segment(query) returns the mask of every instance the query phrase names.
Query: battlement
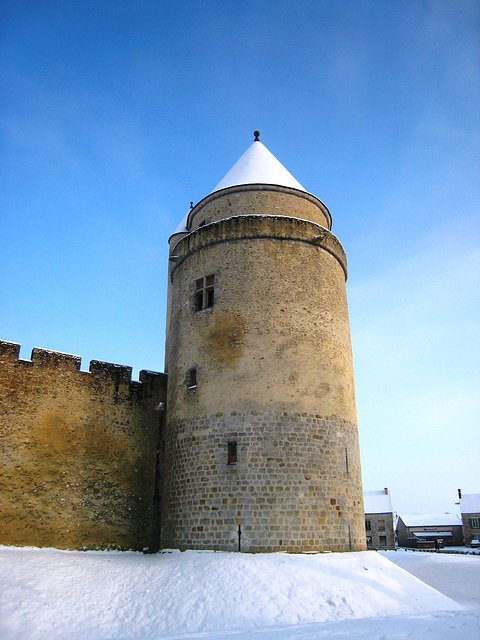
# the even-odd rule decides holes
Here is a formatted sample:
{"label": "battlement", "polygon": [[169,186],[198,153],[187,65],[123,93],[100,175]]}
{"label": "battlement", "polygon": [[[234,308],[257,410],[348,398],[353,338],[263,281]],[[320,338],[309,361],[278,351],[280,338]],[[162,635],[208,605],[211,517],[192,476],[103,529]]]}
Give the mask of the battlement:
{"label": "battlement", "polygon": [[75,371],[80,371],[81,357],[75,355],[34,347],[31,354],[31,361],[33,365],[40,366],[46,366],[54,368],[60,368]]}
{"label": "battlement", "polygon": [[119,383],[127,383],[131,382],[132,367],[124,365],[115,364],[97,360],[90,361],[89,372],[95,376],[107,379],[109,378]]}
{"label": "battlement", "polygon": [[95,360],[90,362],[88,371],[80,370],[81,356],[34,347],[30,360],[20,359],[20,344],[0,340],[0,435],[6,455],[2,471],[5,489],[0,531],[0,544],[28,544],[69,548],[88,548],[157,549],[159,540],[158,525],[159,514],[157,476],[160,435],[165,414],[167,374],[141,370],[138,381],[132,381],[132,367]]}
{"label": "battlement", "polygon": [[163,378],[167,379],[164,373],[142,370],[139,375],[140,382],[132,381],[132,367],[98,360],[90,360],[89,371],[80,371],[81,361],[80,356],[42,348],[34,347],[32,351],[30,360],[24,360],[19,357],[21,344],[0,340],[0,365],[15,364],[25,367],[40,367],[58,370],[64,372],[78,372],[82,376],[89,375],[99,380],[120,384],[144,385],[150,387],[155,387]]}

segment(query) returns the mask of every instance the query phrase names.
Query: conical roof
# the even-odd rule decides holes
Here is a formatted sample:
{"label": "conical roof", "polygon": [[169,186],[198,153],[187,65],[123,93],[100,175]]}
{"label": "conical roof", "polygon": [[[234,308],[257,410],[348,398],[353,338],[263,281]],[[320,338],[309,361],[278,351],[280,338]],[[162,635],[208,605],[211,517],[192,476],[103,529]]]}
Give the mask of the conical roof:
{"label": "conical roof", "polygon": [[303,187],[277,159],[259,140],[255,140],[220,182],[213,190],[212,193],[225,188],[245,184],[268,184],[289,187],[305,191]]}
{"label": "conical roof", "polygon": [[[216,186],[211,193],[233,186],[251,184],[267,184],[288,187],[300,190],[306,192],[304,188],[277,159],[258,139],[259,132],[255,132],[255,140],[240,158],[232,168]],[[189,213],[187,212],[181,222],[174,234],[188,232],[187,226]]]}

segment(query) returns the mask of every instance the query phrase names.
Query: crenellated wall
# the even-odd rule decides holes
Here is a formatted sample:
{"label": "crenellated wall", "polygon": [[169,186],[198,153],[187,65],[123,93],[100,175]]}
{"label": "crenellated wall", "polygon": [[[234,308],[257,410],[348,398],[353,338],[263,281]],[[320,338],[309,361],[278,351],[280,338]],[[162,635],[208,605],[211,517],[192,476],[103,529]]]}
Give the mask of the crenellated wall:
{"label": "crenellated wall", "polygon": [[160,506],[159,448],[167,381],[166,374],[141,371],[139,382],[131,381],[132,368],[93,360],[88,371],[80,371],[81,357],[37,348],[33,349],[30,361],[19,359],[20,345],[0,340],[0,421],[2,480],[2,503],[0,517],[0,544],[50,546],[67,549],[92,548],[113,548],[155,551],[159,548]]}

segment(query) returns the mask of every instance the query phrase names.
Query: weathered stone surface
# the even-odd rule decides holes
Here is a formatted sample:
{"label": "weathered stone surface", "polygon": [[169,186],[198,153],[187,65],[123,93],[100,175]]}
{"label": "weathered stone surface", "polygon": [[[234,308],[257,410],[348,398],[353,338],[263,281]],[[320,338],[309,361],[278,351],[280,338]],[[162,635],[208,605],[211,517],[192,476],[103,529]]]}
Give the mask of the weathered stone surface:
{"label": "weathered stone surface", "polygon": [[[238,547],[238,525],[241,526],[241,549],[248,552],[329,550],[344,551],[364,549],[365,543],[363,501],[357,498],[361,493],[361,479],[356,425],[338,418],[270,411],[245,413],[235,412],[200,416],[194,419],[177,420],[169,425],[165,442],[165,474],[169,479],[164,494],[162,532],[162,544],[167,547],[226,550],[235,551]],[[237,442],[237,464],[228,464],[227,448],[230,441]]]}
{"label": "weathered stone surface", "polygon": [[315,196],[306,192],[295,189],[275,185],[255,184],[248,184],[231,187],[211,193],[199,202],[191,211],[189,215],[189,228],[194,231],[200,226],[232,216],[243,215],[292,215],[298,219],[309,220],[331,230],[331,216],[327,207]]}
{"label": "weathered stone surface", "polygon": [[2,502],[0,540],[1,544],[45,546],[74,549],[89,548],[157,549],[159,544],[158,520],[159,498],[156,477],[157,455],[162,414],[154,408],[165,399],[166,375],[142,371],[141,382],[130,382],[131,368],[95,361],[90,364],[90,372],[80,371],[80,357],[39,349],[33,349],[31,361],[18,360],[19,345],[0,341],[0,419],[2,474]]}
{"label": "weathered stone surface", "polygon": [[[346,259],[342,246],[326,226],[323,208],[292,190],[258,189],[251,185],[213,194],[192,210],[192,233],[172,237],[166,351],[166,364],[169,377],[166,426],[164,434],[164,482],[162,520],[162,542],[166,547],[236,549],[238,524],[242,527],[242,549],[253,551],[287,550],[356,550],[366,548],[352,357],[345,285]],[[214,274],[215,282],[214,305],[196,311],[196,280]],[[237,444],[238,464],[228,465],[227,450],[229,441]],[[196,385],[189,386],[189,369],[196,369]]]}

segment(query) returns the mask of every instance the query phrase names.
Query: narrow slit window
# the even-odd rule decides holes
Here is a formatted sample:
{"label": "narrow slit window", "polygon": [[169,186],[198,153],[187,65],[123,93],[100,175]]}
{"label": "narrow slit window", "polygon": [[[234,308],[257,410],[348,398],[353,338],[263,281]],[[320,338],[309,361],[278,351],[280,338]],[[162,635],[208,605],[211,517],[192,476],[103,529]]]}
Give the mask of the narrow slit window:
{"label": "narrow slit window", "polygon": [[196,290],[195,295],[195,307],[197,311],[203,309],[204,287],[204,278],[200,278],[196,280],[195,286]]}
{"label": "narrow slit window", "polygon": [[195,388],[197,385],[198,374],[198,370],[196,367],[192,367],[188,370],[187,377],[187,385],[189,389]]}
{"label": "narrow slit window", "polygon": [[215,279],[215,275],[209,275],[209,276],[198,278],[195,282],[195,310],[199,311],[213,306],[215,297],[214,293]]}
{"label": "narrow slit window", "polygon": [[215,280],[214,275],[206,276],[205,293],[205,307],[209,308],[213,306],[214,302],[214,286]]}
{"label": "narrow slit window", "polygon": [[236,464],[237,462],[237,443],[235,442],[229,442],[228,445],[228,464]]}
{"label": "narrow slit window", "polygon": [[348,453],[347,447],[345,447],[345,461],[346,473],[349,473]]}

